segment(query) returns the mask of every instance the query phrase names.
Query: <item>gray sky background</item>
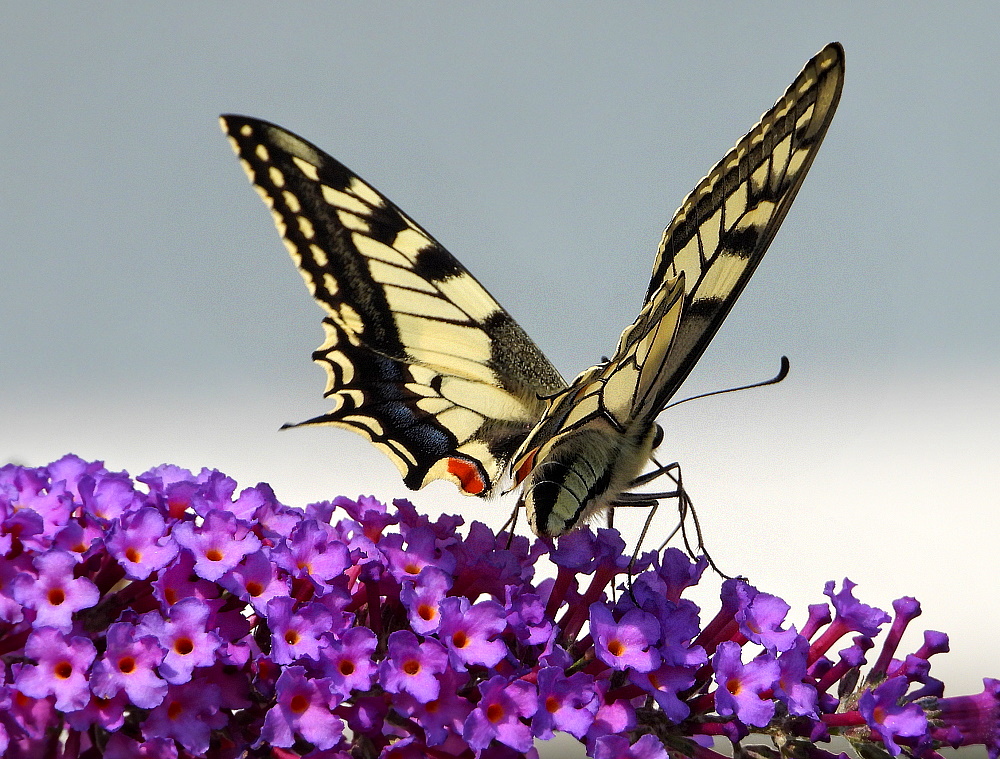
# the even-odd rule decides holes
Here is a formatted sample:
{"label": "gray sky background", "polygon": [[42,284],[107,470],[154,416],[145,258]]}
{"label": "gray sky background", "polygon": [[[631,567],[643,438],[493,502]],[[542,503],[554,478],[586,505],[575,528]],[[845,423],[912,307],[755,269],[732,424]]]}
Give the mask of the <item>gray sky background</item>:
{"label": "gray sky background", "polygon": [[[798,624],[827,579],[853,578],[860,598],[884,608],[898,595],[916,595],[925,605],[907,651],[925,627],[951,632],[954,652],[933,662],[953,693],[979,691],[981,676],[1000,676],[996,469],[1000,450],[997,223],[999,16],[990,2],[939,9],[906,3],[766,4],[568,3],[358,3],[18,4],[6,8],[0,31],[0,97],[6,145],[0,203],[5,246],[0,291],[0,459],[40,465],[70,451],[135,474],[162,462],[224,470],[245,485],[268,480],[287,504],[367,491],[388,498],[405,494],[394,467],[358,436],[329,429],[276,432],[280,424],[321,413],[324,377],[308,358],[321,339],[320,316],[216,124],[219,112],[245,113],[277,122],[313,141],[379,188],[429,230],[475,274],[570,378],[609,352],[639,307],[661,231],[686,193],[780,95],[812,53],[835,38],[847,48],[847,81],[838,114],[810,175],[763,264],[681,396],[763,379],[787,353],[793,373],[782,386],[691,403],[665,413],[662,458],[681,462],[713,554],[721,566],[796,604]],[[439,483],[411,496],[422,509],[457,509],[499,528],[508,503],[492,508]],[[657,522],[662,533],[673,519],[666,508]]]}

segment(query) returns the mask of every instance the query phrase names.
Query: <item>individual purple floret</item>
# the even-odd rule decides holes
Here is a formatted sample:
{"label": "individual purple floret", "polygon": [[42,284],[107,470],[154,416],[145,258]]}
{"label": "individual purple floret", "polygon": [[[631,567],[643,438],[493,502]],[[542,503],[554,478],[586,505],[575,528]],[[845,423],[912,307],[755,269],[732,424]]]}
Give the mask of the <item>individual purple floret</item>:
{"label": "individual purple floret", "polygon": [[209,621],[213,611],[207,602],[192,598],[186,598],[162,612],[150,611],[141,618],[136,629],[136,634],[153,636],[167,653],[158,670],[168,683],[181,684],[189,681],[195,668],[210,666],[215,662],[221,639]]}
{"label": "individual purple floret", "polygon": [[529,721],[538,709],[538,690],[530,683],[522,679],[511,680],[507,677],[498,674],[479,686],[480,696],[478,703],[465,721],[463,737],[471,749],[480,751],[489,747],[493,740],[523,753],[529,750],[533,744]]}
{"label": "individual purple floret", "polygon": [[[408,501],[336,498],[298,510],[282,505],[267,485],[244,489],[218,471],[159,466],[133,479],[69,455],[46,467],[0,466],[0,753],[6,758],[145,759],[351,759],[512,759],[537,757],[537,744],[561,733],[577,739],[594,759],[720,759],[712,740],[727,739],[742,756],[835,759],[825,742],[839,734],[865,755],[940,759],[939,748],[983,745],[991,759],[1000,758],[1000,680],[985,679],[982,693],[948,698],[931,672],[931,658],[948,651],[947,635],[929,630],[913,653],[896,651],[921,607],[913,598],[894,601],[892,616],[853,597],[854,583],[826,585],[827,602],[796,613],[780,598],[735,579],[721,582],[719,609],[706,615],[684,593],[705,579],[707,562],[672,549],[631,560],[617,531],[583,529],[563,537],[556,545],[495,532],[478,521],[462,532],[458,516],[427,520]],[[768,734],[776,747],[748,745],[750,732]]]}
{"label": "individual purple floret", "polygon": [[389,693],[408,693],[423,704],[436,700],[440,693],[440,681],[437,676],[446,670],[448,663],[448,654],[443,645],[433,638],[427,638],[421,642],[414,633],[407,630],[398,630],[389,635],[387,657],[381,662],[379,679],[382,686]]}
{"label": "individual purple floret", "polygon": [[323,687],[323,683],[309,678],[304,667],[293,666],[284,670],[277,680],[276,689],[276,703],[266,714],[259,742],[279,747],[291,747],[298,737],[311,743],[320,750],[332,748],[341,741],[343,730],[343,721],[330,712],[330,697]]}
{"label": "individual purple floret", "polygon": [[772,694],[778,683],[780,669],[777,660],[764,653],[745,664],[741,660],[741,646],[733,641],[725,641],[718,646],[712,664],[718,684],[715,694],[716,709],[721,716],[734,715],[746,726],[766,727],[776,711],[776,702],[764,694]]}
{"label": "individual purple floret", "polygon": [[131,703],[142,708],[153,708],[163,701],[169,684],[156,673],[163,662],[166,652],[154,635],[139,636],[135,626],[126,622],[115,622],[106,631],[106,650],[100,659],[95,662],[90,679],[91,691],[100,698],[109,699],[123,690]]}
{"label": "individual purple floret", "polygon": [[89,639],[78,636],[67,637],[55,628],[42,627],[35,630],[28,636],[24,649],[24,655],[38,663],[21,666],[15,678],[15,692],[36,699],[54,698],[54,706],[58,711],[71,712],[84,708],[90,700],[90,689],[88,681],[88,671],[96,655],[96,648]]}
{"label": "individual purple floret", "polygon": [[58,550],[51,550],[35,556],[32,563],[35,571],[23,572],[14,577],[9,586],[13,599],[27,609],[34,610],[33,627],[49,626],[64,632],[71,631],[73,613],[96,605],[101,594],[91,580],[85,577],[74,577],[77,560],[71,553]]}

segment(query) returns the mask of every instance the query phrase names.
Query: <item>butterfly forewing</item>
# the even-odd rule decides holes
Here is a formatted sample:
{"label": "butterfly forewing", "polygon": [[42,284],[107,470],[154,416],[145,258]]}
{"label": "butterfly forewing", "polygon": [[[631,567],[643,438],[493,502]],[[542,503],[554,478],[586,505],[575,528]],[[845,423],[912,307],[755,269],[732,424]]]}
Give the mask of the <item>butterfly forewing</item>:
{"label": "butterfly forewing", "polygon": [[[650,458],[656,418],[701,356],[765,253],[815,157],[839,101],[843,79],[843,50],[836,42],[821,50],[806,66],[786,92],[751,131],[718,163],[687,197],[664,232],[643,309],[636,321],[624,331],[612,359],[581,374],[565,393],[550,402],[543,417],[516,454],[513,464],[523,480],[522,500],[533,528],[541,534],[560,535],[613,505]],[[535,466],[527,473],[523,462],[530,460]]]}
{"label": "butterfly forewing", "polygon": [[493,490],[507,460],[542,413],[544,397],[566,386],[558,373],[518,325],[450,253],[380,193],[312,144],[273,124],[247,117],[226,115],[221,122],[256,189],[271,208],[277,226],[312,295],[328,315],[324,321],[327,339],[313,357],[328,373],[327,395],[335,404],[332,411],[302,424],[335,424],[363,433],[393,460],[412,489],[438,478],[451,479],[467,494],[486,495]]}
{"label": "butterfly forewing", "polygon": [[843,48],[832,42],[810,60],[783,96],[687,196],[663,234],[646,297],[648,301],[664,283],[683,273],[686,283],[684,315],[668,360],[662,368],[657,396],[649,409],[658,412],[691,371],[753,273],[779,228],[813,161],[830,124],[841,95],[844,70]]}

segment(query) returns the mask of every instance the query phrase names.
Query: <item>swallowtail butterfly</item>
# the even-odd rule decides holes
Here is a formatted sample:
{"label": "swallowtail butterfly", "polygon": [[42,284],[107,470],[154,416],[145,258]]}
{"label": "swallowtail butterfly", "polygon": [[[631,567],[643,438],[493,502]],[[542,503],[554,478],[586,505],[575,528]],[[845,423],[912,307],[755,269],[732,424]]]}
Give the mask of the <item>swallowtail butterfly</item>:
{"label": "swallowtail butterfly", "polygon": [[324,311],[325,342],[312,356],[327,372],[326,396],[335,404],[330,412],[302,423],[341,426],[362,433],[397,465],[408,488],[419,489],[433,479],[451,479],[466,495],[487,496],[497,491],[505,473],[522,486],[521,500],[535,533],[557,537],[628,497],[662,436],[655,420],[704,351],[760,261],[789,208],[825,136],[841,95],[844,67],[843,47],[833,42],[811,59],[783,96],[689,194],[664,232],[641,313],[624,331],[613,355],[567,384],[531,339],[473,276],[427,232],[378,191],[312,144],[271,122],[227,114],[220,121],[254,186],[271,210],[278,229],[310,292]]}

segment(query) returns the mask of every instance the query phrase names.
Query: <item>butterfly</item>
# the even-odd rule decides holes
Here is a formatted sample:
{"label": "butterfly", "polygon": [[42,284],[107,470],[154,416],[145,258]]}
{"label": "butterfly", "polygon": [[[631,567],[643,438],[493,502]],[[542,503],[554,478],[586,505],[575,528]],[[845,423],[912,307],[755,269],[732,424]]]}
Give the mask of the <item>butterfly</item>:
{"label": "butterfly", "polygon": [[810,60],[783,96],[688,195],[664,231],[641,312],[622,334],[614,354],[567,383],[515,320],[443,246],[382,194],[313,144],[273,123],[238,115],[223,115],[220,122],[255,189],[270,208],[280,234],[310,293],[324,311],[325,341],[312,356],[325,369],[332,410],[300,424],[340,426],[359,432],[394,462],[408,487],[417,490],[436,478],[453,481],[464,494],[485,497],[501,491],[501,481],[521,486],[520,502],[536,535],[558,537],[615,505],[627,503],[663,434],[656,420],[710,342],[765,253],[815,157],[837,107],[843,85],[844,53],[839,43],[829,44]]}

